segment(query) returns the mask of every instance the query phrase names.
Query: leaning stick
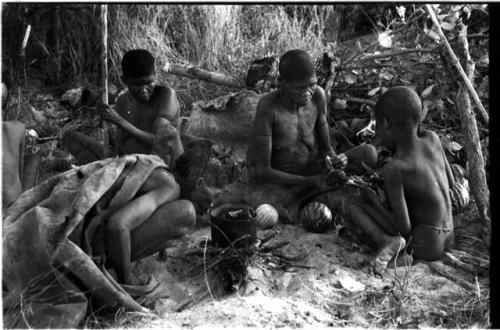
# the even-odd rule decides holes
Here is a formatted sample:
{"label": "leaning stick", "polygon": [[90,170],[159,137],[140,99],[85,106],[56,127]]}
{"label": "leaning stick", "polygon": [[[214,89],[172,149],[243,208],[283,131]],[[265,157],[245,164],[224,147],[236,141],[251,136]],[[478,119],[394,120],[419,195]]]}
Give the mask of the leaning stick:
{"label": "leaning stick", "polygon": [[444,34],[441,28],[435,13],[431,5],[427,4],[425,6],[431,17],[432,21],[445,45],[450,56],[452,63],[456,68],[459,72],[471,94],[479,110],[479,113],[487,125],[489,122],[489,116],[487,112],[481,102],[478,95],[469,79],[468,78],[456,55],[451,47]]}
{"label": "leaning stick", "polygon": [[107,56],[107,36],[108,32],[107,29],[107,5],[101,5],[101,10],[102,32],[102,76],[101,74],[102,79],[103,91],[102,100],[104,105],[108,105],[108,79]]}
{"label": "leaning stick", "polygon": [[[103,90],[102,93],[102,101],[105,106],[109,105],[108,104],[108,77],[107,54],[107,38],[108,34],[107,23],[107,5],[101,5],[101,12],[102,34],[102,52],[101,54],[102,70],[101,74]],[[108,150],[108,125],[106,121],[103,121],[103,137],[104,141],[105,149]]]}

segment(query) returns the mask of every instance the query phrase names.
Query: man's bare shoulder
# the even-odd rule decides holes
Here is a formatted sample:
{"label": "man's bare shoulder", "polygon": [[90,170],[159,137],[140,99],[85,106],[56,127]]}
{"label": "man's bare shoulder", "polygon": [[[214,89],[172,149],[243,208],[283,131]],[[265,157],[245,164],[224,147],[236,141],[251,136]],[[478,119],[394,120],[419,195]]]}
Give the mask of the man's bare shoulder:
{"label": "man's bare shoulder", "polygon": [[257,108],[257,113],[261,114],[265,114],[267,115],[272,114],[275,110],[277,108],[280,106],[281,102],[279,98],[279,92],[276,90],[268,93],[261,97],[258,103]]}
{"label": "man's bare shoulder", "polygon": [[120,94],[117,99],[116,102],[115,108],[119,114],[121,114],[125,111],[128,111],[133,110],[133,100],[128,90],[123,91],[125,92],[120,93]]}
{"label": "man's bare shoulder", "polygon": [[153,94],[153,100],[155,103],[164,102],[168,102],[174,97],[176,97],[176,93],[175,93],[174,89],[169,86],[163,85],[156,85]]}
{"label": "man's bare shoulder", "polygon": [[259,103],[268,106],[273,105],[277,105],[279,102],[279,92],[278,90],[274,90],[264,95],[260,98]]}
{"label": "man's bare shoulder", "polygon": [[321,86],[317,85],[316,87],[313,95],[313,99],[318,100],[326,100],[326,95],[324,90]]}

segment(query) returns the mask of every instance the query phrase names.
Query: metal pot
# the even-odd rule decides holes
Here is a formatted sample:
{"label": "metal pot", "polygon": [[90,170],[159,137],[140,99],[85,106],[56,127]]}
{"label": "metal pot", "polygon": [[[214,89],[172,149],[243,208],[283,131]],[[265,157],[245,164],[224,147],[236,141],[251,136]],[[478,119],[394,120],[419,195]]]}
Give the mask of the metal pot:
{"label": "metal pot", "polygon": [[[231,245],[237,248],[247,248],[256,242],[256,223],[253,209],[244,204],[222,204],[210,212],[211,222],[211,235],[213,245],[219,247],[227,247]],[[235,220],[227,217],[228,212],[238,210],[240,209],[244,209],[248,217],[241,219]]]}

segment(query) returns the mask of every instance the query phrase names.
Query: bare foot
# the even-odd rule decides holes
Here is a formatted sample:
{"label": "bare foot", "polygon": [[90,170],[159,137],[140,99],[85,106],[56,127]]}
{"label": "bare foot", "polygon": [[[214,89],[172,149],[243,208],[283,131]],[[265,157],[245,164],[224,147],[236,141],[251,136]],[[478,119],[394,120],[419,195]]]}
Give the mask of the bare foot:
{"label": "bare foot", "polygon": [[375,257],[371,262],[371,265],[375,274],[382,276],[387,268],[389,262],[405,247],[406,243],[405,239],[402,237],[393,237],[389,243],[379,251]]}
{"label": "bare foot", "polygon": [[405,252],[401,252],[401,253],[397,255],[397,259],[395,260],[394,256],[389,263],[388,262],[388,268],[403,267],[410,266],[412,265],[414,260],[413,259],[412,255],[409,254]]}

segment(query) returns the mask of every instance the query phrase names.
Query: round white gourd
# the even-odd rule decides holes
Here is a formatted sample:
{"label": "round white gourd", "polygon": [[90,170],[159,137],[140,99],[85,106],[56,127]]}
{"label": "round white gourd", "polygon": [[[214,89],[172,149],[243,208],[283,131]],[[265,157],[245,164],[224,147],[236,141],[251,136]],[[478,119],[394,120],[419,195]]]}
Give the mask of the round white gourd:
{"label": "round white gourd", "polygon": [[274,207],[268,204],[260,204],[256,209],[256,222],[260,229],[267,229],[272,227],[276,225],[278,221],[278,213]]}
{"label": "round white gourd", "polygon": [[330,210],[326,205],[319,202],[311,202],[303,207],[299,214],[299,218],[300,222],[304,228],[308,231],[313,232],[321,232],[325,231],[329,227],[332,222],[332,214]]}

